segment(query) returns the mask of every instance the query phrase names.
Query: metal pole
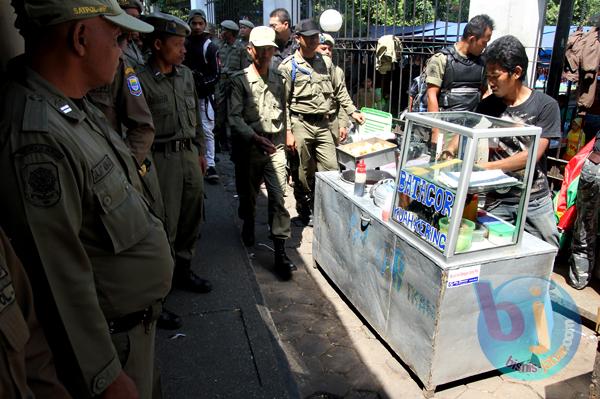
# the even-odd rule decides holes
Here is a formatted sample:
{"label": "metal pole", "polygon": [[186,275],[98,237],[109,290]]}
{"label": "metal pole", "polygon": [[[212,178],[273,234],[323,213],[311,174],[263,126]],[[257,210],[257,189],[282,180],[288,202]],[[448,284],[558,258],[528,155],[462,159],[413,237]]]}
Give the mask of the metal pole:
{"label": "metal pole", "polygon": [[547,81],[546,94],[554,98],[557,98],[559,91],[567,40],[569,35],[570,27],[573,15],[573,11],[575,0],[561,0],[559,11],[558,19],[554,41],[549,74]]}

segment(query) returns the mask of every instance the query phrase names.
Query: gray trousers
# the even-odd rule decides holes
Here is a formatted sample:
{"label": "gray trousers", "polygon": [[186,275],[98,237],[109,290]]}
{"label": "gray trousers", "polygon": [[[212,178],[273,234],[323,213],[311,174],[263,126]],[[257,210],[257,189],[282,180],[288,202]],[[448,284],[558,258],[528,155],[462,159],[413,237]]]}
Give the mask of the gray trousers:
{"label": "gray trousers", "polygon": [[182,259],[191,261],[194,255],[202,218],[203,210],[204,185],[202,172],[200,168],[198,150],[193,146],[191,150],[187,149],[178,152],[164,151],[154,151],[153,155],[165,209],[165,222],[170,242],[175,256]]}
{"label": "gray trousers", "polygon": [[[580,175],[576,202],[577,216],[574,227],[572,245],[572,254],[569,261],[570,268],[569,275],[570,283],[577,288],[583,288],[588,284],[592,276],[592,272],[595,268],[596,256],[596,235],[598,231],[598,212],[600,205],[600,165],[595,164],[589,160],[585,160]],[[595,272],[598,273],[597,267]]]}

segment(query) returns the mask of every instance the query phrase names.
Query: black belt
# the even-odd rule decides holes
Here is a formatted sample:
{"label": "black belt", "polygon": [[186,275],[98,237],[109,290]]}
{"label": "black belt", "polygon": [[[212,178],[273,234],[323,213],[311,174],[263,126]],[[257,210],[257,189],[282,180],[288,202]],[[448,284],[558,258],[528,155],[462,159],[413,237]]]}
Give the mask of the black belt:
{"label": "black belt", "polygon": [[296,117],[301,120],[310,123],[315,123],[320,122],[324,120],[329,120],[329,114],[305,114],[301,113],[291,112],[291,115]]}
{"label": "black belt", "polygon": [[157,142],[152,145],[152,151],[162,151],[179,152],[185,150],[191,150],[193,144],[191,139],[181,139],[177,140],[173,140],[166,142]]}
{"label": "black belt", "polygon": [[141,323],[149,324],[152,320],[153,316],[153,309],[151,306],[143,310],[136,312],[114,319],[108,321],[109,333],[114,334],[125,332],[130,330]]}

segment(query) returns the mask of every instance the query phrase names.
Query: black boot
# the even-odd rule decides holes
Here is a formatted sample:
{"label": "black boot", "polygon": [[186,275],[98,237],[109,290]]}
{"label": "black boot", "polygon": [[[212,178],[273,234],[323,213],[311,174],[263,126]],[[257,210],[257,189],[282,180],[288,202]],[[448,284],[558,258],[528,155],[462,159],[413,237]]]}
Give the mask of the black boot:
{"label": "black boot", "polygon": [[281,239],[273,239],[274,247],[274,268],[276,273],[284,280],[289,280],[292,276],[292,271],[298,270],[288,257],[285,251],[285,240]]}
{"label": "black boot", "polygon": [[212,291],[212,284],[208,280],[200,278],[198,275],[191,270],[191,263],[189,260],[177,259],[173,277],[173,287],[184,290],[200,293],[207,293]]}
{"label": "black boot", "polygon": [[249,247],[254,246],[255,242],[255,224],[254,219],[244,219],[242,230],[242,239],[245,246]]}
{"label": "black boot", "polygon": [[181,328],[182,324],[181,318],[176,314],[163,307],[161,312],[157,321],[157,328],[162,329],[171,330],[175,330]]}

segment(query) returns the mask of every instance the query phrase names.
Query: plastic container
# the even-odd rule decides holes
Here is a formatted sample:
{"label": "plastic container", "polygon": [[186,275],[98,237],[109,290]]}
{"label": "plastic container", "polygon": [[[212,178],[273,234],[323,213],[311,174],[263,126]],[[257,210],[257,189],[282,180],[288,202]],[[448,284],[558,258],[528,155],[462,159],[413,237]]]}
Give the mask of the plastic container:
{"label": "plastic container", "polygon": [[[473,236],[473,232],[475,228],[475,223],[467,219],[461,218],[461,224],[459,230],[459,234],[456,246],[456,252],[462,252],[467,250],[471,247]],[[446,234],[448,233],[448,217],[440,218],[439,225],[439,231]]]}
{"label": "plastic container", "polygon": [[476,227],[473,231],[472,242],[483,242],[488,233],[486,228],[482,225],[477,223]]}
{"label": "plastic container", "polygon": [[354,195],[361,197],[365,194],[366,178],[366,166],[365,161],[361,159],[357,163],[355,172],[354,189]]}
{"label": "plastic container", "polygon": [[512,239],[515,228],[514,226],[505,223],[499,222],[486,224],[486,228],[488,229],[488,240],[492,243],[498,245],[507,245],[513,243]]}

